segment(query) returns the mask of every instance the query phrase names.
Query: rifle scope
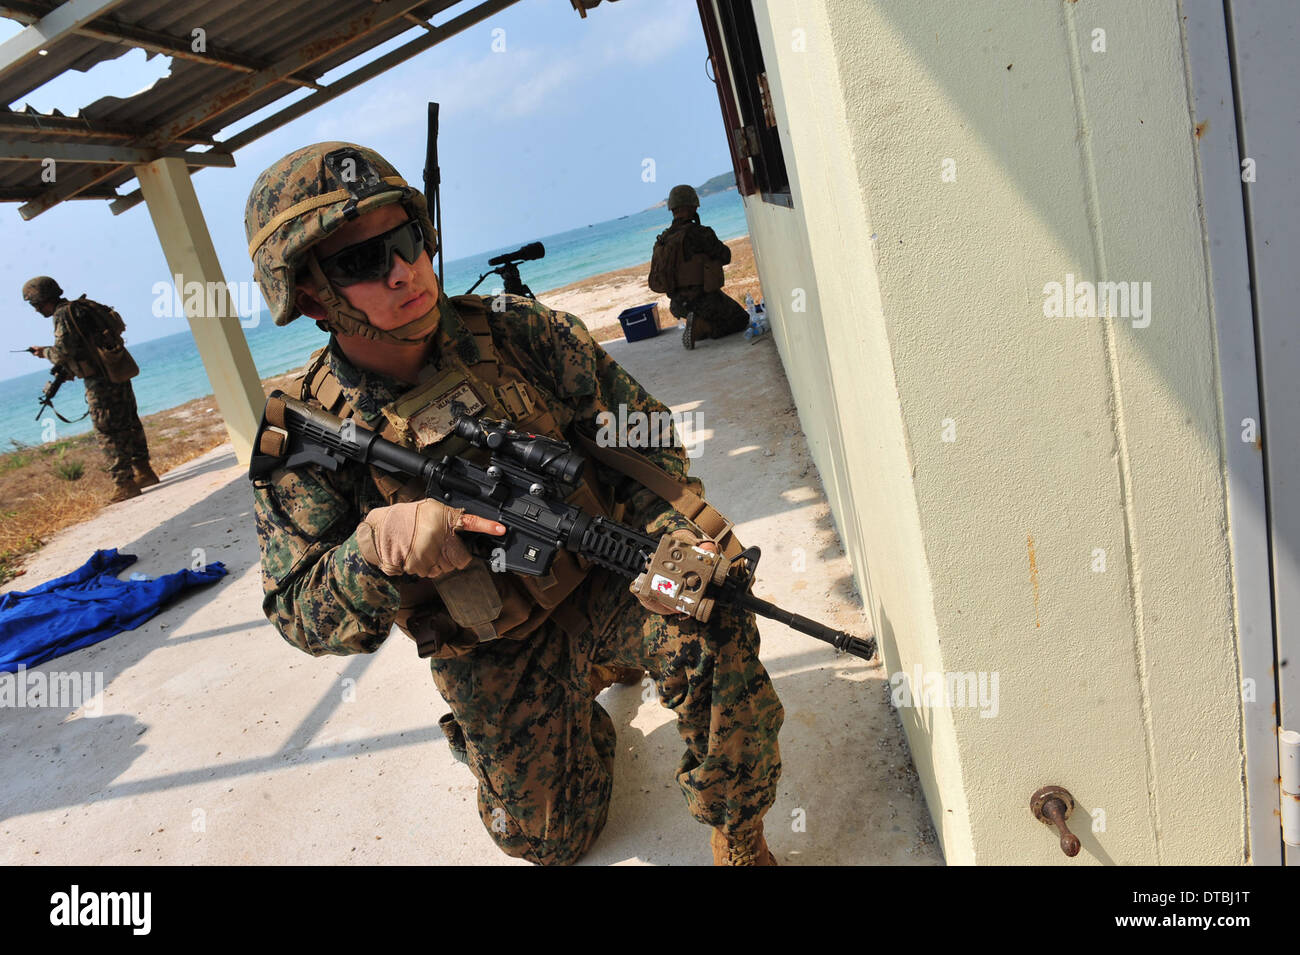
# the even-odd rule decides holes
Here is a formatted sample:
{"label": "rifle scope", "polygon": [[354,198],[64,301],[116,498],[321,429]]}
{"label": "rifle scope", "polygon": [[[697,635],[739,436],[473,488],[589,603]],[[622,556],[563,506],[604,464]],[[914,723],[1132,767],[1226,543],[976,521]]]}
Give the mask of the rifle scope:
{"label": "rifle scope", "polygon": [[586,460],[582,456],[572,451],[566,443],[541,436],[516,431],[509,427],[509,422],[497,422],[462,413],[454,422],[454,433],[475,446],[510,457],[526,468],[540,472],[566,484],[575,484],[579,479]]}

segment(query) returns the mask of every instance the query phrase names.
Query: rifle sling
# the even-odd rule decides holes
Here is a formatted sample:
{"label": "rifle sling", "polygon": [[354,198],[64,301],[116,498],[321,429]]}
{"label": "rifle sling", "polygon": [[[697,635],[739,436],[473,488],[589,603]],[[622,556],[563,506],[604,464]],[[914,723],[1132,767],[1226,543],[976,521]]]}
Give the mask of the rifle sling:
{"label": "rifle sling", "polygon": [[734,524],[715,508],[678,481],[667,472],[638,454],[624,449],[600,446],[589,436],[579,431],[577,435],[578,443],[584,452],[612,468],[632,478],[665,500],[676,510],[693,523],[707,536],[717,542],[724,555],[730,558],[738,556],[743,548],[733,531]]}
{"label": "rifle sling", "polygon": [[89,407],[83,415],[76,419],[67,419],[53,406],[52,399],[48,405],[48,406],[59,419],[65,423],[71,424],[79,422],[88,416],[90,412]]}

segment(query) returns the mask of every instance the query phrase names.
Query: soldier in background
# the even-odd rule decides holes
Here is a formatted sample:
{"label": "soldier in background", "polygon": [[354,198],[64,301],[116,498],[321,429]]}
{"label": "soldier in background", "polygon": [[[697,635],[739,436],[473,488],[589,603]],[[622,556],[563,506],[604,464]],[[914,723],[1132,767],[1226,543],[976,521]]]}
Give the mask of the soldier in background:
{"label": "soldier in background", "polygon": [[648,283],[651,290],[669,294],[671,314],[686,321],[681,343],[691,350],[697,340],[722,337],[744,331],[751,323],[746,309],[721,291],[724,284],[723,266],[730,263],[733,252],[716,235],[712,229],[701,224],[698,215],[699,197],[692,186],[676,185],[670,191],[666,205],[673,215],[673,224],[656,238]]}
{"label": "soldier in background", "polygon": [[69,377],[84,378],[87,405],[100,448],[108,459],[110,473],[117,489],[110,504],[140,495],[141,488],[159,484],[159,478],[151,468],[145,432],[138,416],[135,397],[129,380],[113,382],[103,356],[104,351],[125,353],[121,337],[124,327],[116,311],[83,296],[70,302],[56,281],[48,276],[38,276],[25,283],[22,290],[23,298],[42,315],[54,319],[55,346],[32,346],[27,349],[32,355],[50,360],[55,367],[63,369]]}

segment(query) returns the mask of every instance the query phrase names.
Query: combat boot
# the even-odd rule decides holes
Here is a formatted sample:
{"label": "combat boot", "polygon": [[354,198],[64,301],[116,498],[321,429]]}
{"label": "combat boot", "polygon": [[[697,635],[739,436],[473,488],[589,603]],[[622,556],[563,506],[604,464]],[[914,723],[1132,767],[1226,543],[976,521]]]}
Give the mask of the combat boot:
{"label": "combat boot", "polygon": [[108,501],[109,504],[121,502],[134,497],[140,496],[140,489],[131,479],[127,479],[117,483],[117,489],[114,495]]}
{"label": "combat boot", "polygon": [[685,326],[682,336],[682,344],[688,350],[693,350],[695,346],[695,315],[692,313],[685,318]]}
{"label": "combat boot", "polygon": [[454,758],[468,766],[469,762],[465,737],[462,728],[452,713],[447,713],[439,719],[438,724],[448,743],[451,754]]}
{"label": "combat boot", "polygon": [[594,696],[598,695],[605,689],[615,684],[626,685],[639,685],[645,671],[634,667],[597,665],[593,664],[589,678]]}
{"label": "combat boot", "polygon": [[136,463],[134,466],[135,480],[137,487],[142,488],[153,486],[160,483],[160,479],[151,467],[150,463],[147,461],[142,464]]}
{"label": "combat boot", "polygon": [[752,827],[742,830],[729,838],[719,829],[715,828],[712,833],[710,842],[715,866],[777,866],[777,861],[765,841],[761,820]]}

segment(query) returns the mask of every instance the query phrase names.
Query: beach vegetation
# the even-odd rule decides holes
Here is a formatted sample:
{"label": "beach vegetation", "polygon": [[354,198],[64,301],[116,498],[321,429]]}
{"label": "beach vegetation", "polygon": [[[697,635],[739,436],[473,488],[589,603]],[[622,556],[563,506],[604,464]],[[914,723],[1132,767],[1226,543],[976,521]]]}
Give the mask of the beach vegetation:
{"label": "beach vegetation", "polygon": [[0,472],[10,471],[20,469],[26,466],[30,460],[30,455],[22,452],[11,452],[0,457]]}
{"label": "beach vegetation", "polygon": [[77,443],[72,439],[64,439],[66,440],[55,442],[51,442],[44,444],[39,447],[40,454],[47,457],[57,452],[59,458],[63,457],[67,449]]}
{"label": "beach vegetation", "polygon": [[20,469],[27,466],[32,459],[32,446],[11,437],[10,444],[14,447],[13,451],[0,455],[0,472],[5,472]]}
{"label": "beach vegetation", "polygon": [[84,473],[84,466],[82,462],[74,460],[61,460],[56,462],[54,469],[57,476],[66,481],[74,481],[80,479]]}

